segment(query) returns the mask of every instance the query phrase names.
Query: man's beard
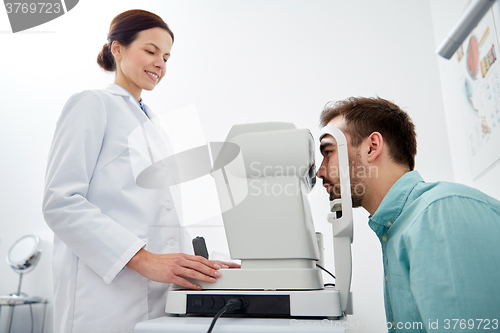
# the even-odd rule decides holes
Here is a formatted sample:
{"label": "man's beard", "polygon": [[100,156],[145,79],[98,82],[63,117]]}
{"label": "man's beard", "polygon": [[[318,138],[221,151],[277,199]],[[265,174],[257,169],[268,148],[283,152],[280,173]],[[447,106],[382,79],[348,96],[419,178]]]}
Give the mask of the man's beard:
{"label": "man's beard", "polygon": [[[351,189],[352,207],[354,208],[363,206],[362,205],[362,201],[364,193],[364,191],[361,192],[363,193],[359,193],[362,186],[364,186],[360,179],[356,177],[359,181],[351,177]],[[335,185],[330,188],[330,201],[341,198],[340,195],[340,184],[336,183]]]}
{"label": "man's beard", "polygon": [[[359,177],[358,173],[362,167],[361,158],[359,151],[356,151],[355,156],[349,156],[350,174],[349,172],[350,177],[351,189],[352,207],[354,208],[362,206],[362,202],[366,187],[365,186],[364,177]],[[330,190],[330,201],[341,198],[340,197],[341,190],[340,185],[340,178],[336,177],[335,179],[332,179]]]}

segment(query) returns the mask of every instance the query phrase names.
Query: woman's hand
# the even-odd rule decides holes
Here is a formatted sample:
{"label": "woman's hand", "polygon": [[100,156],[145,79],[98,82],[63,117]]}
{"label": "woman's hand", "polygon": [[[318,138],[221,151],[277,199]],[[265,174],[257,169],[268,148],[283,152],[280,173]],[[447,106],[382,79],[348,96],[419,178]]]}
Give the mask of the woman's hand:
{"label": "woman's hand", "polygon": [[231,262],[227,262],[215,260],[213,260],[211,261],[219,265],[222,269],[235,268],[241,268],[241,265],[236,263]]}
{"label": "woman's hand", "polygon": [[131,259],[126,266],[136,271],[145,277],[153,281],[167,283],[174,283],[187,288],[202,290],[201,286],[194,284],[183,278],[184,277],[190,278],[206,282],[213,283],[221,274],[218,270],[221,268],[237,268],[241,266],[237,264],[218,261],[211,261],[199,256],[190,255],[182,253],[168,254],[155,254],[141,249]]}

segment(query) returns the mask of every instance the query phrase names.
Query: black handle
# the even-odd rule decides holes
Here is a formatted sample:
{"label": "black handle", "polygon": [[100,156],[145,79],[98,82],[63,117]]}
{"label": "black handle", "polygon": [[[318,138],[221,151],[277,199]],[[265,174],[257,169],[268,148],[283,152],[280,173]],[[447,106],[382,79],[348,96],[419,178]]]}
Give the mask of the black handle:
{"label": "black handle", "polygon": [[192,242],[194,250],[195,255],[198,255],[203,257],[207,259],[209,259],[209,256],[204,238],[199,236],[198,236],[192,240]]}

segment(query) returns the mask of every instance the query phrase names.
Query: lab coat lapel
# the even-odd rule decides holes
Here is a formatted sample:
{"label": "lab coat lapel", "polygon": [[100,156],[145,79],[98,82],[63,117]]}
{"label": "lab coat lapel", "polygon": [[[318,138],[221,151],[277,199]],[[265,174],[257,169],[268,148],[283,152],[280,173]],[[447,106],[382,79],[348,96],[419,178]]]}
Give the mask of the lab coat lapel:
{"label": "lab coat lapel", "polygon": [[[140,124],[141,124],[149,120],[148,116],[144,112],[140,107],[134,97],[133,97],[122,87],[116,84],[111,84],[105,89],[114,95],[121,96],[123,97],[125,101],[129,104],[131,110],[134,114]],[[149,115],[150,110],[147,106],[146,109]]]}
{"label": "lab coat lapel", "polygon": [[134,113],[139,123],[139,124],[143,124],[149,121],[153,124],[155,129],[160,132],[162,132],[159,127],[160,121],[156,114],[150,107],[143,103],[145,110],[146,108],[146,113],[142,110],[136,101],[125,89],[120,86],[116,84],[110,84],[106,89],[113,94],[118,96],[122,96],[125,100],[129,104],[131,109]]}

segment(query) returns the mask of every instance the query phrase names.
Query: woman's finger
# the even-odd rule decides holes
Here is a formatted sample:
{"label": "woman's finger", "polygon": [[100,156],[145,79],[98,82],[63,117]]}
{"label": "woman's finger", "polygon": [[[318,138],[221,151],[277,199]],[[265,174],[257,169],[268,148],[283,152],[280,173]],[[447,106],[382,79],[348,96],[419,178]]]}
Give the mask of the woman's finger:
{"label": "woman's finger", "polygon": [[[212,283],[216,282],[216,278],[213,277],[192,269],[186,268],[178,268],[180,269],[176,271],[176,275],[179,276],[193,279],[206,282],[208,283]],[[220,272],[219,275],[220,277]]]}
{"label": "woman's finger", "polygon": [[200,262],[187,260],[182,266],[191,270],[194,271],[198,272],[210,277],[216,278],[221,276],[221,273],[217,270]]}
{"label": "woman's finger", "polygon": [[241,265],[237,263],[232,262],[216,261],[222,268],[241,268]]}
{"label": "woman's finger", "polygon": [[202,287],[187,280],[179,276],[177,276],[170,282],[186,288],[189,289],[197,290],[201,290],[202,288]]}
{"label": "woman's finger", "polygon": [[209,260],[201,256],[195,255],[193,255],[183,254],[186,259],[193,261],[199,262],[211,268],[218,269],[222,268],[218,261]]}

